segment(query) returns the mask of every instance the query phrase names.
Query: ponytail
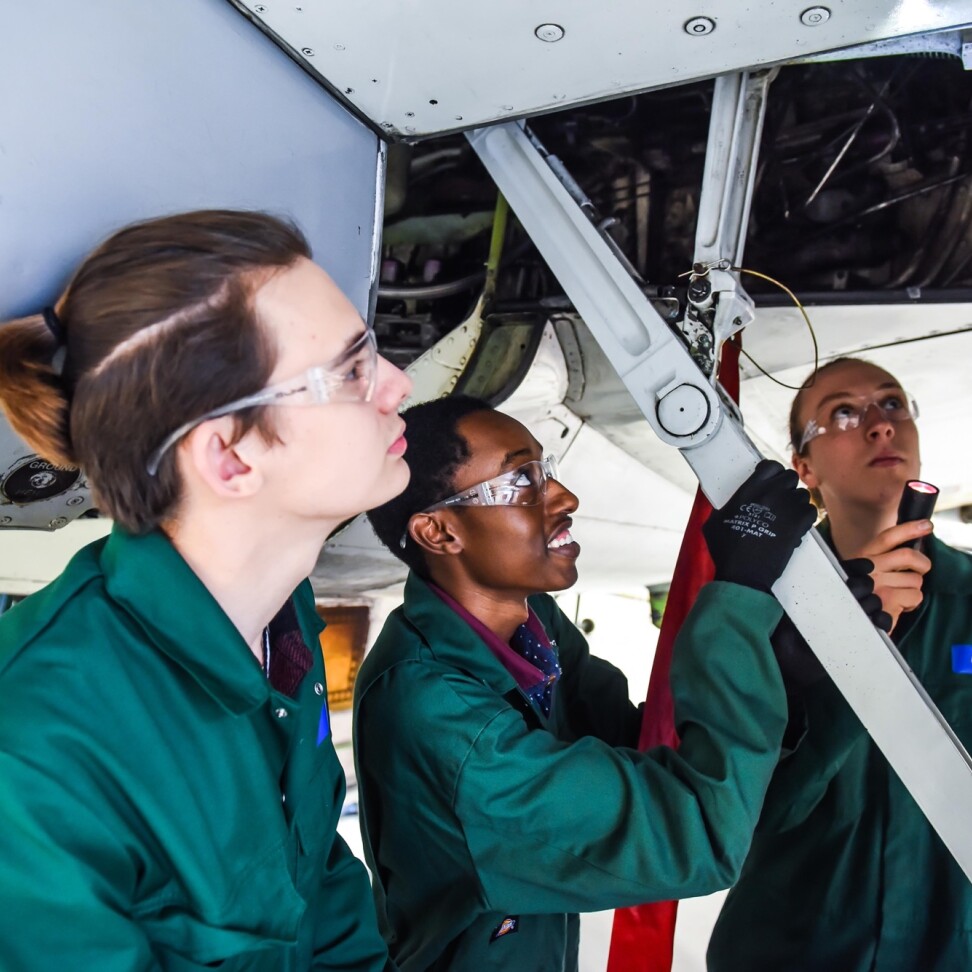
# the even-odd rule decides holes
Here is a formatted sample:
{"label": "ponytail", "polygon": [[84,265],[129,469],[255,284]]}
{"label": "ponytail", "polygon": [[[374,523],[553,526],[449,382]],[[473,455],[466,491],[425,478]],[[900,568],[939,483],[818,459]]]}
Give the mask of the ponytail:
{"label": "ponytail", "polygon": [[40,456],[58,467],[78,468],[78,463],[71,444],[69,416],[69,395],[54,360],[62,348],[47,325],[43,316],[38,314],[0,325],[0,406],[14,431]]}

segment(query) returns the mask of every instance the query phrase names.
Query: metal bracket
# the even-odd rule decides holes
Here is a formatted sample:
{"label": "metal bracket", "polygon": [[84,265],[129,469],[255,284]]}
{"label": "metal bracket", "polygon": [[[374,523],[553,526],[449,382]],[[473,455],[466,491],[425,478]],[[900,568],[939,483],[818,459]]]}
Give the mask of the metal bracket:
{"label": "metal bracket", "polygon": [[[679,448],[714,506],[722,506],[753,469],[760,456],[757,449],[725,408],[708,375],[699,370],[686,348],[659,316],[552,169],[545,150],[521,124],[514,123],[467,132],[469,140],[649,422],[664,441]],[[963,870],[972,880],[972,837],[966,820],[972,801],[972,761],[892,642],[874,628],[842,581],[843,572],[815,530],[810,531],[773,591]]]}
{"label": "metal bracket", "polygon": [[695,261],[688,290],[688,306],[683,326],[697,365],[715,381],[723,342],[756,319],[754,305],[740,285],[739,274],[733,269],[741,262],[752,199],[754,166],[762,130],[768,89],[779,69],[726,75],[717,78],[715,82],[696,233]]}
{"label": "metal bracket", "polygon": [[695,263],[692,271],[681,276],[691,276],[687,291],[687,306],[685,316],[678,325],[684,336],[696,365],[715,382],[718,376],[718,367],[723,343],[756,319],[753,301],[741,287],[738,272],[733,272],[729,260],[723,259],[711,264]]}

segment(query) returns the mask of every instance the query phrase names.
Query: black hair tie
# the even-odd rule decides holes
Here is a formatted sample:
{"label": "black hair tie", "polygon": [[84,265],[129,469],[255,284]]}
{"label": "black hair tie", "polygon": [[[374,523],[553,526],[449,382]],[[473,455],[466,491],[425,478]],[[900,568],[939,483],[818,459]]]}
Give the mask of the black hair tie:
{"label": "black hair tie", "polygon": [[64,346],[66,343],[66,333],[64,327],[55,310],[52,306],[45,306],[42,312],[43,319],[47,327],[53,336],[58,346]]}
{"label": "black hair tie", "polygon": [[64,372],[65,360],[67,348],[67,335],[63,324],[52,306],[48,306],[43,309],[42,314],[45,324],[55,340],[55,349],[51,359],[51,367],[55,375],[62,377]]}

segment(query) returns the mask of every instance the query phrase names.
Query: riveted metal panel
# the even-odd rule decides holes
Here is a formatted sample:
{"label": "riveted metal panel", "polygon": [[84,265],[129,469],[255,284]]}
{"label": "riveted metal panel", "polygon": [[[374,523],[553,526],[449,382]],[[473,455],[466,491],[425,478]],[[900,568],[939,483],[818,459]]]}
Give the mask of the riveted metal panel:
{"label": "riveted metal panel", "polygon": [[967,0],[830,0],[821,5],[804,0],[691,0],[612,0],[608,3],[572,0],[541,4],[510,0],[476,3],[436,0],[408,3],[395,0],[232,0],[378,129],[395,138],[416,138],[584,103],[899,36],[942,30],[972,22],[972,4]]}

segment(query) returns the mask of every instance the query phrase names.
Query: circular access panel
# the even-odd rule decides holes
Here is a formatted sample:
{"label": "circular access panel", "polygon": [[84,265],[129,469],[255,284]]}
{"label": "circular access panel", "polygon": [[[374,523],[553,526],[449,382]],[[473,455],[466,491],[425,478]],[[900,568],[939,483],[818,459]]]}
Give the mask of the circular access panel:
{"label": "circular access panel", "polygon": [[39,457],[34,457],[22,463],[7,474],[0,486],[0,491],[7,500],[18,505],[24,505],[48,499],[60,495],[74,486],[81,476],[81,470],[60,468]]}

